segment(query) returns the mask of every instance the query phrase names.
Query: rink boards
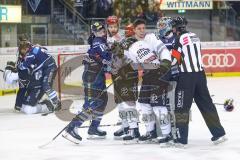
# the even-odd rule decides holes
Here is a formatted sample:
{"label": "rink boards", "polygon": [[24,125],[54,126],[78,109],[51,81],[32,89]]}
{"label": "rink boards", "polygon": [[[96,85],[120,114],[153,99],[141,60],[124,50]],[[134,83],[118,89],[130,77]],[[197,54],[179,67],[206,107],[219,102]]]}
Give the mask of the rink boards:
{"label": "rink boards", "polygon": [[[202,57],[204,65],[205,70],[208,76],[220,77],[225,76],[240,76],[240,41],[236,41],[232,42],[202,42]],[[50,54],[52,54],[58,66],[68,63],[67,60],[72,59],[74,54],[78,54],[78,58],[86,53],[89,47],[88,45],[68,45],[66,46],[46,46]],[[0,48],[0,69],[4,70],[7,61],[16,61],[17,54],[17,50],[16,46],[11,48]],[[3,74],[1,71],[0,80],[0,96],[9,94],[16,93],[18,84],[11,85],[5,84],[3,78]],[[81,63],[80,61],[79,67],[71,74],[66,77],[66,80],[68,84],[76,85],[80,85],[81,76],[82,72]],[[60,77],[64,76],[65,72],[72,72],[72,67],[61,68],[61,72],[58,72],[58,82]],[[110,76],[107,76],[107,81],[110,82]]]}

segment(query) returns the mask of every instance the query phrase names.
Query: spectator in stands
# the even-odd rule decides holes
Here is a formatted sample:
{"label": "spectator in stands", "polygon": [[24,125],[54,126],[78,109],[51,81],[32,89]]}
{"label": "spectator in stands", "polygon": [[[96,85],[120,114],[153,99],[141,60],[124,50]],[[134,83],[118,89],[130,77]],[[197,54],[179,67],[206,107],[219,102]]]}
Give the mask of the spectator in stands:
{"label": "spectator in stands", "polygon": [[155,25],[158,19],[159,19],[159,15],[157,10],[153,8],[157,8],[153,6],[155,5],[154,4],[150,4],[147,11],[145,15],[146,15],[146,19],[148,24],[151,25]]}
{"label": "spectator in stands", "polygon": [[145,21],[146,17],[146,16],[141,5],[138,5],[136,9],[136,17],[142,19],[144,19]]}
{"label": "spectator in stands", "polygon": [[106,17],[112,14],[113,0],[98,0],[97,3],[97,17],[102,18]]}
{"label": "spectator in stands", "polygon": [[74,2],[73,6],[76,8],[77,12],[78,12],[84,17],[86,17],[86,13],[85,15],[86,11],[85,9],[87,0],[74,0]]}

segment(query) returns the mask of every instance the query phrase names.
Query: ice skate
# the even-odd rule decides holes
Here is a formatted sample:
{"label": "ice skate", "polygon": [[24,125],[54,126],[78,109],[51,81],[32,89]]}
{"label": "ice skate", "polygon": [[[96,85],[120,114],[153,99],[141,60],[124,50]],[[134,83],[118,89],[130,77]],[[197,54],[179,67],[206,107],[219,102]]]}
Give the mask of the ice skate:
{"label": "ice skate", "polygon": [[70,126],[66,128],[65,131],[65,133],[61,136],[63,137],[71,142],[76,143],[74,144],[79,144],[79,143],[82,139],[82,138],[78,133],[78,128],[76,127],[72,127]]}
{"label": "ice skate", "polygon": [[228,140],[225,136],[220,136],[222,137],[212,137],[211,140],[215,146],[216,145],[217,145],[224,142]]}
{"label": "ice skate", "polygon": [[88,134],[88,139],[87,137],[88,140],[97,139],[105,139],[106,137],[106,133],[107,135],[106,131],[103,131],[101,130],[97,127],[89,127]]}
{"label": "ice skate", "polygon": [[173,138],[171,134],[168,135],[164,137],[160,137],[158,138],[158,142],[161,148],[165,148],[174,146],[174,142]]}
{"label": "ice skate", "polygon": [[128,133],[129,127],[124,127],[126,128],[121,127],[121,128],[114,132],[114,139],[117,140],[123,140],[123,137]]}
{"label": "ice skate", "polygon": [[142,143],[153,143],[157,141],[157,135],[156,130],[152,130],[154,131],[147,132],[146,134],[139,137],[139,142]]}
{"label": "ice skate", "polygon": [[138,143],[138,138],[140,137],[139,128],[132,128],[134,129],[129,129],[128,133],[123,137],[124,144],[134,144]]}

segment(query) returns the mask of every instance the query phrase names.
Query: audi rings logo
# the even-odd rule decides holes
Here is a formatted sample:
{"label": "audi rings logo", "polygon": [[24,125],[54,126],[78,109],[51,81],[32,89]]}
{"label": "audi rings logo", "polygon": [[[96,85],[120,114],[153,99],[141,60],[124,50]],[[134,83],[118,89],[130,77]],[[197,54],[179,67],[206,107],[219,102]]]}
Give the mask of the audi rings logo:
{"label": "audi rings logo", "polygon": [[233,67],[236,63],[236,58],[233,54],[229,53],[225,54],[204,54],[202,57],[202,58],[204,65],[205,68],[213,67],[214,68],[221,67],[219,68],[228,67]]}

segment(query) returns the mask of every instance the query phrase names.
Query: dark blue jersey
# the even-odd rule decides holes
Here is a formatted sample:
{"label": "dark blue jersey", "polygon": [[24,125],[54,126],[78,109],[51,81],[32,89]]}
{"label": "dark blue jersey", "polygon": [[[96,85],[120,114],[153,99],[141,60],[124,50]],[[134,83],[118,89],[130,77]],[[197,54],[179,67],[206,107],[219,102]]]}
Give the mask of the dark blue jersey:
{"label": "dark blue jersey", "polygon": [[168,49],[169,51],[173,49],[173,44],[174,46],[176,36],[174,35],[172,35],[172,36],[168,38],[166,37],[161,37],[159,36],[160,39],[165,45]]}
{"label": "dark blue jersey", "polygon": [[[179,73],[179,67],[177,63],[173,64],[172,63],[171,69],[164,77],[164,79],[172,81],[176,81]],[[160,39],[165,45],[168,49],[170,52],[174,47],[176,36],[175,34],[172,34],[172,36],[166,37],[161,37],[159,36]],[[175,57],[176,58],[173,54],[172,52],[172,60],[173,62]]]}
{"label": "dark blue jersey", "polygon": [[102,37],[95,37],[92,41],[91,47],[88,51],[89,57],[94,60],[101,63],[104,60],[110,61],[111,59],[111,54],[109,48],[107,44],[106,38]]}
{"label": "dark blue jersey", "polygon": [[24,60],[19,60],[17,66],[18,73],[19,79],[19,88],[25,88],[30,89],[28,88],[33,88],[37,87],[37,88],[41,87],[41,86],[43,79],[42,77],[38,79],[36,79],[36,74],[29,74],[29,70],[27,69],[20,69],[21,65]]}
{"label": "dark blue jersey", "polygon": [[44,65],[46,61],[50,59],[51,57],[50,55],[46,53],[46,49],[45,49],[41,47],[35,47],[33,46],[28,52],[24,58],[24,62],[23,60],[19,65],[19,69],[21,70],[28,69],[33,70],[33,72],[42,68],[45,67]]}

